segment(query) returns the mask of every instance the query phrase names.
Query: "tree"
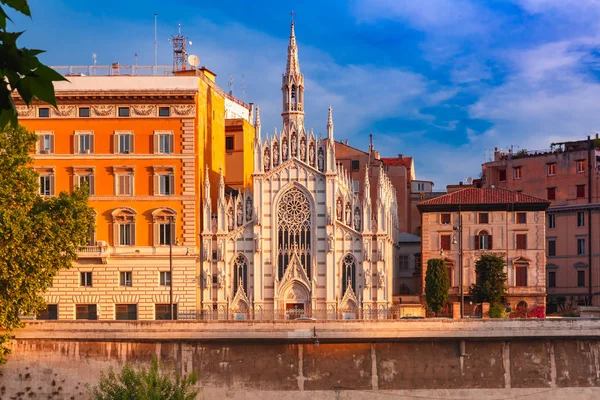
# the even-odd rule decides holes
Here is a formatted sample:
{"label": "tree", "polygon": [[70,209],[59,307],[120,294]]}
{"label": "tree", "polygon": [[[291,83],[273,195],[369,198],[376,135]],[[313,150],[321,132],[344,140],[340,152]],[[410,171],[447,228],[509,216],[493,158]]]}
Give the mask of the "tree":
{"label": "tree", "polygon": [[77,248],[87,244],[90,228],[93,227],[94,211],[87,204],[88,199],[87,188],[75,189],[72,194],[62,193],[55,197],[44,198],[38,194],[38,173],[30,166],[31,160],[29,153],[37,139],[37,135],[28,131],[22,126],[13,127],[8,125],[0,129],[0,329],[6,332],[0,335],[0,365],[5,361],[5,356],[8,352],[6,345],[12,331],[21,326],[20,315],[33,315],[46,306],[41,294],[48,288],[57,272],[63,268],[68,268],[76,258]]}
{"label": "tree", "polygon": [[6,79],[0,79],[0,128],[5,126],[9,122],[16,127],[18,116],[12,96],[12,92],[16,90],[25,103],[29,105],[36,98],[56,107],[55,95],[53,81],[66,80],[63,76],[39,61],[37,56],[45,51],[18,47],[16,42],[23,32],[7,32],[7,20],[12,21],[1,5],[5,5],[26,16],[31,17],[31,12],[26,0],[0,0],[0,78],[4,77]]}
{"label": "tree", "polygon": [[499,256],[490,254],[482,255],[480,259],[476,261],[475,267],[477,278],[476,283],[471,285],[470,289],[470,293],[476,302],[489,302],[492,306],[501,304],[502,299],[505,294],[507,289],[506,284],[507,276],[504,270],[505,262],[503,258]]}
{"label": "tree", "polygon": [[93,387],[87,386],[90,397],[94,400],[127,400],[131,399],[142,400],[195,400],[199,391],[195,386],[198,380],[198,374],[195,370],[192,374],[182,376],[160,365],[153,355],[150,369],[140,366],[136,369],[126,362],[122,371],[117,375],[111,366],[107,375],[102,372],[98,386]]}
{"label": "tree", "polygon": [[450,283],[444,259],[428,259],[425,283],[425,287],[426,301],[429,308],[436,314],[443,310],[444,306],[446,305]]}

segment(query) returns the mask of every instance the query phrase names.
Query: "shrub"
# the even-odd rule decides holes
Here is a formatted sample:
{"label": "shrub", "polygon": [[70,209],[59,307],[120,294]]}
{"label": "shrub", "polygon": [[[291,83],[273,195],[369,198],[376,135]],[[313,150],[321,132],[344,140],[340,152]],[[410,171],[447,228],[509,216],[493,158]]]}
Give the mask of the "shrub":
{"label": "shrub", "polygon": [[94,400],[129,400],[133,399],[142,400],[195,400],[199,391],[194,387],[198,379],[198,373],[194,372],[189,375],[182,376],[167,369],[157,361],[156,357],[152,357],[152,364],[148,370],[143,366],[134,368],[127,362],[120,373],[116,374],[111,366],[107,375],[102,372],[98,386],[93,387],[87,386],[90,398]]}
{"label": "shrub", "polygon": [[542,306],[538,306],[533,308],[527,313],[527,317],[530,318],[545,318],[545,308]]}
{"label": "shrub", "polygon": [[470,292],[474,300],[479,303],[484,302],[489,302],[491,306],[501,304],[501,301],[506,292],[506,281],[507,277],[504,271],[505,262],[503,258],[499,256],[491,254],[484,254],[475,264],[477,279],[475,284],[471,285]]}
{"label": "shrub", "polygon": [[504,307],[500,305],[493,305],[495,306],[491,306],[489,312],[490,318],[505,318],[506,316]]}
{"label": "shrub", "polygon": [[426,301],[429,308],[436,314],[442,311],[447,301],[449,287],[450,285],[445,263],[444,259],[429,259],[427,265],[427,269],[426,273],[425,286]]}

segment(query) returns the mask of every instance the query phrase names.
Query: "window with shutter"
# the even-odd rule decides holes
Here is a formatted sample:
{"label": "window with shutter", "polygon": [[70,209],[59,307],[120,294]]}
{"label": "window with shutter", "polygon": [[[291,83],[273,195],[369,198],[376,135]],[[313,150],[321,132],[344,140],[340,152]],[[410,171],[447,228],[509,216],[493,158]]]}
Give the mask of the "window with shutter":
{"label": "window with shutter", "polygon": [[527,283],[527,266],[518,266],[515,268],[516,278],[516,286],[520,287],[524,287],[528,286]]}
{"label": "window with shutter", "polygon": [[174,153],[174,134],[170,131],[155,131],[154,138],[154,154],[170,154]]}
{"label": "window with shutter", "polygon": [[487,232],[483,231],[478,234],[478,245],[475,249],[485,250],[489,250],[489,236]]}
{"label": "window with shutter", "polygon": [[479,213],[478,216],[478,223],[481,224],[488,224],[489,220],[489,214],[487,213]]}
{"label": "window with shutter", "polygon": [[556,240],[552,239],[554,240],[548,240],[548,256],[556,256]]}
{"label": "window with shutter", "polygon": [[441,224],[450,224],[451,222],[451,214],[447,213],[442,213],[441,216]]}
{"label": "window with shutter", "polygon": [[523,250],[527,248],[527,234],[516,234],[516,248],[519,249],[523,249]]}
{"label": "window with shutter", "polygon": [[577,198],[584,198],[585,196],[585,185],[576,185],[576,194]]}
{"label": "window with shutter", "polygon": [[451,250],[451,235],[441,235],[440,237],[441,245],[441,249],[446,250]]}
{"label": "window with shutter", "polygon": [[527,221],[527,216],[525,212],[518,212],[517,214],[516,212],[517,219],[517,223],[520,224],[525,224]]}
{"label": "window with shutter", "polygon": [[578,271],[577,272],[577,286],[580,287],[585,287],[585,272],[584,270],[580,270]]}
{"label": "window with shutter", "polygon": [[548,287],[552,288],[556,287],[556,272],[554,271],[549,271],[548,274]]}

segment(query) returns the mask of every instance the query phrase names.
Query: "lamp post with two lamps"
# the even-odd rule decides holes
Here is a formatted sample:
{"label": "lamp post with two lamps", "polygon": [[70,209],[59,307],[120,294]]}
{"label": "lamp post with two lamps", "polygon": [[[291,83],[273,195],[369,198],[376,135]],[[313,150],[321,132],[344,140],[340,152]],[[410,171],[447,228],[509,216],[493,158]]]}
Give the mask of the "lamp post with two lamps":
{"label": "lamp post with two lamps", "polygon": [[462,216],[459,212],[459,222],[458,226],[453,226],[453,235],[452,244],[458,244],[458,252],[459,258],[458,262],[459,274],[459,285],[460,307],[460,319],[464,318],[464,300],[463,277],[463,240],[462,236],[463,228],[462,220]]}

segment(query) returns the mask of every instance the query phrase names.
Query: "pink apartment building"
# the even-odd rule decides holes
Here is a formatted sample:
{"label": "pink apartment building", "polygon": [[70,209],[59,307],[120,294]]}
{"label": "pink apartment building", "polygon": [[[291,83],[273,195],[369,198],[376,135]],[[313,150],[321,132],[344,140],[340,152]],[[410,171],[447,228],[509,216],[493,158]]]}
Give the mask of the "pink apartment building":
{"label": "pink apartment building", "polygon": [[497,188],[474,188],[470,187],[420,202],[418,208],[421,213],[422,227],[422,240],[421,244],[422,260],[422,293],[424,293],[428,259],[441,258],[445,260],[450,281],[449,303],[460,301],[461,285],[465,303],[470,304],[469,286],[476,282],[475,263],[482,255],[492,253],[505,258],[508,290],[505,301],[512,308],[521,307],[530,308],[545,304],[546,299],[545,212],[550,204],[547,200],[518,192]]}
{"label": "pink apartment building", "polygon": [[599,305],[600,275],[600,141],[597,134],[595,139],[553,144],[551,149],[546,151],[537,151],[503,152],[496,149],[493,161],[483,164],[482,186],[487,188],[496,187],[525,192],[549,200],[551,204],[547,211],[546,226],[547,277],[548,311],[552,312],[561,307],[572,305]]}

